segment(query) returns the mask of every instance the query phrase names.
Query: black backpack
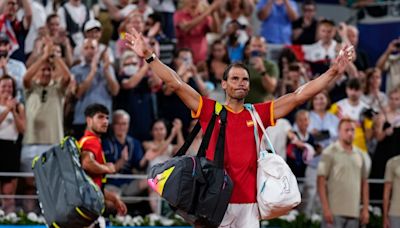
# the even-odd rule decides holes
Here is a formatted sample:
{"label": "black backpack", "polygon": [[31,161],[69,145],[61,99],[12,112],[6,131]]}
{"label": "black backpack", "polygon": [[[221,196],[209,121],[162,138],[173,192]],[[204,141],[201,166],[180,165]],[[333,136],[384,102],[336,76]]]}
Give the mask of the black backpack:
{"label": "black backpack", "polygon": [[[202,143],[196,156],[188,156],[184,155],[188,149],[201,128],[199,121],[188,137],[184,144],[173,158],[164,163],[158,164],[152,167],[148,176],[148,182],[151,188],[157,192],[169,203],[172,208],[188,222],[195,226],[214,227],[219,226],[223,218],[231,197],[233,186],[232,180],[224,169],[224,150],[227,113],[226,109],[220,104],[216,103],[214,112],[205,132]],[[214,161],[208,160],[205,156],[214,127],[216,119],[220,114],[220,130],[214,155]]]}

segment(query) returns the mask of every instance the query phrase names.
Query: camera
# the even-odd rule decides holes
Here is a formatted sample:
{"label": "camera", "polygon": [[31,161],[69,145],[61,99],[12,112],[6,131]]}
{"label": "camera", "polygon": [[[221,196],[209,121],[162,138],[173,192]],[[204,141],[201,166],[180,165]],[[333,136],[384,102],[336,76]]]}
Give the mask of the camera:
{"label": "camera", "polygon": [[400,42],[396,42],[398,43],[395,43],[395,47],[399,49],[400,49]]}
{"label": "camera", "polygon": [[377,112],[371,108],[364,108],[361,113],[362,116],[366,118],[372,119],[374,116],[378,114],[378,112]]}

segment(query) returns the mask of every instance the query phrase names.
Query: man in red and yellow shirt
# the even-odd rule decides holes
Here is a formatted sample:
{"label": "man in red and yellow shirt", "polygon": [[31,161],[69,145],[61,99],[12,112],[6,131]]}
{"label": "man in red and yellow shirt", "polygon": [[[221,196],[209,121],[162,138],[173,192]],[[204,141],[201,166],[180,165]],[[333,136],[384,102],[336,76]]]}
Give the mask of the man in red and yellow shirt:
{"label": "man in red and yellow shirt", "polygon": [[[254,137],[254,127],[250,114],[244,107],[244,101],[250,89],[250,76],[247,67],[240,63],[234,63],[226,68],[221,83],[226,95],[226,101],[225,106],[228,111],[225,144],[224,166],[233,181],[234,185],[231,200],[220,227],[259,227],[259,216],[256,195],[257,152]],[[126,46],[139,56],[145,58],[152,71],[165,82],[167,86],[173,90],[193,113],[193,117],[199,118],[204,132],[216,102],[203,97],[191,87],[182,81],[181,77],[175,72],[162,63],[155,55],[151,48],[146,44],[142,35],[132,28],[131,33],[126,33]],[[339,75],[343,73],[348,63],[352,61],[353,47],[346,46],[341,51],[336,61],[327,72],[316,79],[307,83],[295,91],[270,102],[254,104],[266,127],[273,125],[275,120],[283,117],[295,108],[320,92]],[[216,140],[220,124],[216,125],[208,148],[215,148]],[[206,156],[212,159],[214,151],[208,150]]]}
{"label": "man in red and yellow shirt", "polygon": [[81,146],[82,156],[81,160],[82,166],[85,171],[102,190],[106,201],[110,201],[117,210],[119,214],[126,214],[127,210],[126,205],[121,201],[117,195],[104,189],[103,188],[103,180],[106,174],[112,174],[116,172],[115,168],[113,163],[106,163],[104,156],[100,138],[102,134],[106,133],[109,122],[109,112],[107,108],[100,104],[93,104],[86,107],[85,113],[87,128],[84,135],[79,142]]}

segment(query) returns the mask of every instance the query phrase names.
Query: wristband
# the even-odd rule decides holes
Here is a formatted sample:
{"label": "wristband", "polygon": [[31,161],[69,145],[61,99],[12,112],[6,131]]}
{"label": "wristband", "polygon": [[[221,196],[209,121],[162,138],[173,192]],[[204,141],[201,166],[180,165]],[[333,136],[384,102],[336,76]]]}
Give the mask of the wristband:
{"label": "wristband", "polygon": [[155,60],[156,56],[157,55],[153,52],[150,56],[145,59],[145,61],[149,64],[153,61]]}

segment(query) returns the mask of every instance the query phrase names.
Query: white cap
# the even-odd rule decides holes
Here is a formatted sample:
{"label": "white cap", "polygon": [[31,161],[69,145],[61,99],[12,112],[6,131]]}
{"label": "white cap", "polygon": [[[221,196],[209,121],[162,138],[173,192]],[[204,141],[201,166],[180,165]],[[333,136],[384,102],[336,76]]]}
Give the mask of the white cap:
{"label": "white cap", "polygon": [[84,31],[86,32],[92,29],[97,28],[101,29],[102,25],[101,24],[98,20],[94,19],[91,19],[85,23],[84,27]]}

